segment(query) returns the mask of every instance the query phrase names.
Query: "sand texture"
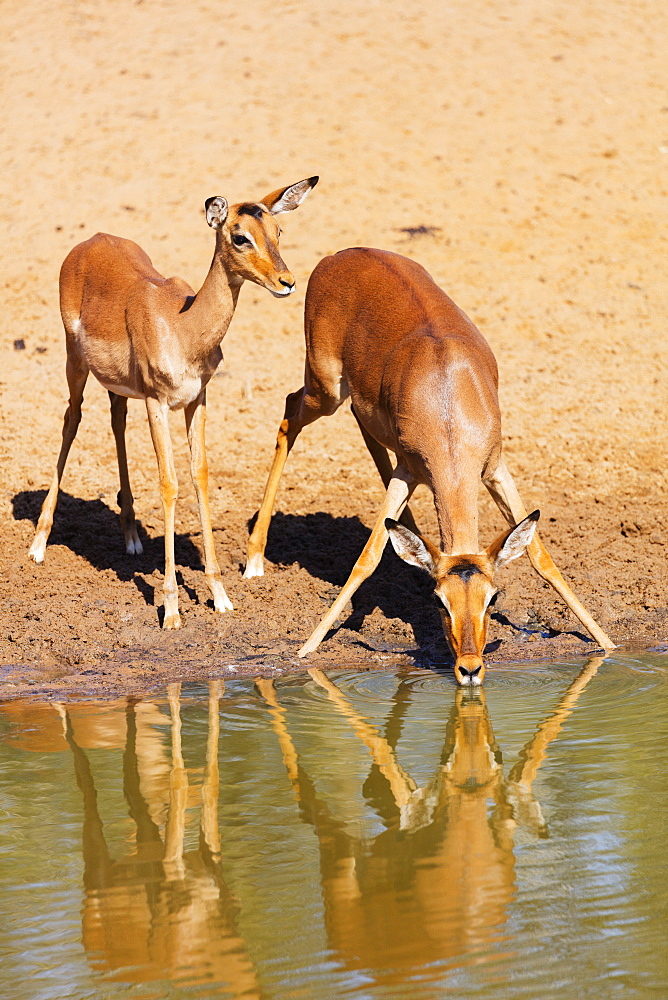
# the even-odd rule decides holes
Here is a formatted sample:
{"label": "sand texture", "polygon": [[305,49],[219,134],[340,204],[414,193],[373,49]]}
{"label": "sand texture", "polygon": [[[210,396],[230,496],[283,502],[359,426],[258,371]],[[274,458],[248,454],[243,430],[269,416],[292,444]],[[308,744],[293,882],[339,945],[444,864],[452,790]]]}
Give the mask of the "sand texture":
{"label": "sand texture", "polygon": [[[540,507],[542,536],[578,595],[616,642],[658,646],[668,638],[666,400],[668,117],[668,6],[649,0],[396,2],[179,2],[166,0],[5,0],[0,9],[4,146],[1,185],[3,315],[1,392],[0,693],[130,691],[180,676],[302,669],[294,654],[345,581],[375,518],[383,490],[348,406],[304,431],[285,469],[262,579],[242,579],[248,523],[259,505],[286,393],[302,386],[304,290],[317,260],[347,246],[367,244],[419,259],[483,332],[499,360],[505,455],[529,509]],[[204,198],[249,199],[316,173],[322,181],[298,211],[281,217],[283,256],[298,280],[298,292],[284,302],[247,283],[223,346],[225,362],[209,386],[207,427],[215,540],[233,613],[215,615],[203,575],[199,523],[181,414],[171,422],[180,484],[176,545],[183,629],[161,631],[163,528],[156,470],[144,405],[130,401],[128,424],[130,470],[145,551],[138,559],[125,556],[118,521],[118,475],[105,390],[89,379],[80,431],[70,457],[45,563],[36,567],[26,555],[58,451],[66,400],[64,337],[58,309],[58,268],[71,247],[99,230],[127,237],[142,245],[162,275],[180,275],[198,289],[208,270],[214,243],[203,214]],[[320,650],[323,665],[449,661],[428,580],[387,552],[378,571],[358,592],[342,627]],[[590,649],[577,622],[523,559],[502,571],[505,591],[490,629],[491,661],[583,655]],[[481,493],[481,536],[485,545],[503,528],[500,514]],[[436,539],[436,521],[427,490],[416,493],[415,516]]]}

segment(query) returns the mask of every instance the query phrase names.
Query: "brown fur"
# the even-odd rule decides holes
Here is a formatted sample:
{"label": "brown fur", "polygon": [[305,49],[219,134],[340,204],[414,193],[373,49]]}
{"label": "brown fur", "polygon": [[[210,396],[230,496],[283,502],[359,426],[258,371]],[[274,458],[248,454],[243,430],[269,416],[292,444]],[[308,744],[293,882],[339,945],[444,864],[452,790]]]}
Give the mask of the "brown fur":
{"label": "brown fur", "polygon": [[294,290],[294,279],[281,258],[278,245],[280,231],[273,214],[297,208],[318,180],[315,176],[269,194],[258,207],[258,216],[241,213],[244,202],[229,208],[225,199],[217,196],[206,201],[207,223],[216,230],[216,247],[209,272],[198,294],[181,278],[163,278],[137,243],[101,233],[75,247],[63,262],[60,278],[61,313],[65,329],[70,399],[64,422],[62,444],[55,475],[41,512],[30,554],[37,563],[43,561],[65,463],[80,421],[83,393],[89,371],[109,390],[120,477],[121,525],[129,555],[143,551],[136,527],[125,449],[125,422],[128,397],[144,399],[157,460],[165,520],[164,627],[180,627],[174,557],[174,512],[178,489],[168,423],[168,410],[184,409],[191,455],[191,472],[198,499],[205,555],[205,572],[217,612],[233,608],[224,591],[214,546],[208,498],[208,471],[204,433],[207,384],[222,359],[220,345],[230,323],[243,280],[250,280],[281,296]]}
{"label": "brown fur", "polygon": [[[348,396],[368,447],[388,490],[372,534],[335,603],[300,651],[302,656],[315,650],[356,589],[378,564],[388,537],[386,523],[399,516],[404,522],[401,556],[432,573],[444,608],[444,630],[455,655],[455,674],[459,683],[481,683],[485,669],[483,661],[488,604],[496,589],[493,581],[495,568],[520,554],[527,545],[534,566],[558,591],[596,639],[608,648],[613,644],[574,597],[539,540],[533,537],[536,515],[529,518],[502,459],[497,365],[489,345],[474,325],[417,262],[379,249],[353,248],[321,260],[310,278],[305,305],[306,364],[304,389],[287,397],[284,419],[279,429],[276,454],[255,528],[249,542],[246,576],[260,575],[269,522],[280,475],[290,449],[303,427],[324,415],[332,414]],[[407,503],[417,484],[425,484],[433,493],[440,533],[440,551],[419,537]],[[482,479],[512,528],[481,553],[478,540],[478,490]],[[466,579],[450,572],[457,563],[479,566],[481,572]],[[406,528],[413,528],[414,544],[405,538]],[[397,456],[392,470],[387,451]]]}

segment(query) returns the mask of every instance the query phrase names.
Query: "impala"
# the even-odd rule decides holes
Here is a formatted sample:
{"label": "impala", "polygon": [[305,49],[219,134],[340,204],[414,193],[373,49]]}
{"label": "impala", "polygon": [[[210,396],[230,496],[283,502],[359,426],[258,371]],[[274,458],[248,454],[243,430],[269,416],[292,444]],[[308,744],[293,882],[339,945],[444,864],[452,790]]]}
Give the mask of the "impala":
{"label": "impala", "polygon": [[125,430],[128,397],[144,400],[157,461],[165,527],[164,628],[180,628],[174,554],[174,520],[178,487],[168,423],[169,410],[183,409],[191,455],[191,472],[198,500],[205,558],[205,574],[217,612],[233,609],[224,589],[214,547],[208,493],[208,468],[205,447],[206,386],[223,358],[220,345],[232,318],[242,283],[248,279],[282,298],[295,290],[295,280],[279,254],[279,228],[274,216],[297,208],[319,180],[316,176],[274,191],[258,202],[244,202],[230,206],[222,196],[206,199],[206,221],[216,232],[215,250],[209,273],[197,295],[182,278],[164,278],[156,271],[147,255],[135,242],[101,233],[75,247],[64,261],[60,276],[60,306],[66,337],[66,373],[70,394],[56,471],[40,515],[29,555],[38,563],[43,562],[65,464],[80,421],[84,388],[90,371],[109,392],[120,479],[120,518],[127,554],[141,554],[142,545],[137,532],[126,457]]}
{"label": "impala", "polygon": [[[323,259],[314,270],[307,289],[305,311],[306,358],[304,387],[288,396],[271,469],[258,517],[249,541],[245,577],[262,576],[267,533],[280,476],[288,454],[302,428],[322,416],[332,414],[349,395],[361,432],[387,490],[369,539],[333,605],[298,653],[301,657],[315,650],[359,586],[377,567],[389,536],[400,558],[427,571],[433,577],[446,636],[455,657],[455,677],[461,685],[480,685],[486,672],[483,657],[489,611],[497,590],[494,573],[526,550],[535,569],[556,590],[599,645],[608,650],[615,647],[568,586],[535,532],[539,511],[528,514],[503,460],[497,366],[491,349],[479,331],[418,263],[396,254],[368,248],[352,248]],[[433,493],[440,534],[440,550],[420,536],[406,504],[418,484],[426,484]],[[511,527],[483,551],[478,543],[478,492],[481,479]],[[396,454],[394,469],[387,451]]]}

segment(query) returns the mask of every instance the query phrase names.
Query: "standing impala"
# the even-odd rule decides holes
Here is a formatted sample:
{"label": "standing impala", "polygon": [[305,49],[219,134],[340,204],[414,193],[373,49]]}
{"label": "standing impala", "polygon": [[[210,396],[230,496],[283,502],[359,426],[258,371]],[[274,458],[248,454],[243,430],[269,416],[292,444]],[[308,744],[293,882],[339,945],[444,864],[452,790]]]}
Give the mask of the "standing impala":
{"label": "standing impala", "polygon": [[191,472],[198,500],[205,556],[205,573],[217,612],[233,609],[224,589],[214,547],[208,496],[208,468],[205,447],[206,386],[222,359],[220,344],[229,326],[243,280],[250,280],[281,297],[292,293],[296,282],[279,254],[279,228],[273,216],[296,209],[319,180],[316,176],[272,192],[259,202],[245,202],[229,207],[224,197],[214,197],[206,200],[206,221],[216,232],[216,246],[209,273],[197,295],[183,279],[161,277],[144,251],[134,242],[102,233],[75,247],[64,261],[60,276],[60,307],[66,334],[66,373],[70,394],[57,468],[43,506],[29,555],[38,563],[43,562],[65,463],[80,422],[83,391],[90,371],[109,392],[120,477],[120,516],[127,554],[141,554],[142,545],[137,533],[125,448],[127,397],[145,400],[152,439],[157,458],[165,526],[164,628],[180,628],[174,556],[174,517],[178,488],[168,424],[168,411],[183,408],[191,455]]}
{"label": "standing impala", "polygon": [[[446,637],[455,657],[455,677],[461,685],[480,685],[485,673],[483,658],[489,609],[496,593],[495,570],[527,551],[534,568],[556,590],[600,646],[614,649],[613,643],[575,597],[535,532],[539,512],[528,515],[502,457],[497,365],[491,349],[475,326],[417,263],[394,253],[355,247],[321,260],[309,280],[305,309],[306,362],[304,388],[287,396],[284,418],[279,428],[275,455],[258,517],[249,542],[245,577],[262,576],[264,548],[279,479],[288,454],[302,428],[322,416],[332,414],[349,395],[365,442],[387,489],[384,500],[369,539],[338,597],[297,655],[313,653],[358,587],[377,567],[389,535],[399,556],[433,575]],[[478,542],[478,491],[481,478],[512,528],[481,552]],[[433,493],[440,533],[440,550],[419,535],[407,503],[417,484],[426,484]],[[392,469],[387,449],[396,454],[396,467]]]}

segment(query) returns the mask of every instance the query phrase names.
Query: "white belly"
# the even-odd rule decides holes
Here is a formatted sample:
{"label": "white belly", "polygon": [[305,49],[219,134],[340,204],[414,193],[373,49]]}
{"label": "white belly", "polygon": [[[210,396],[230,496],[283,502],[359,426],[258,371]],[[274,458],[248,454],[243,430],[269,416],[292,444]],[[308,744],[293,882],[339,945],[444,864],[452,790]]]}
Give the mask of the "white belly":
{"label": "white belly", "polygon": [[129,387],[119,384],[114,384],[108,381],[104,381],[98,377],[98,381],[109,391],[121,396],[137,399],[146,399],[145,395]]}

